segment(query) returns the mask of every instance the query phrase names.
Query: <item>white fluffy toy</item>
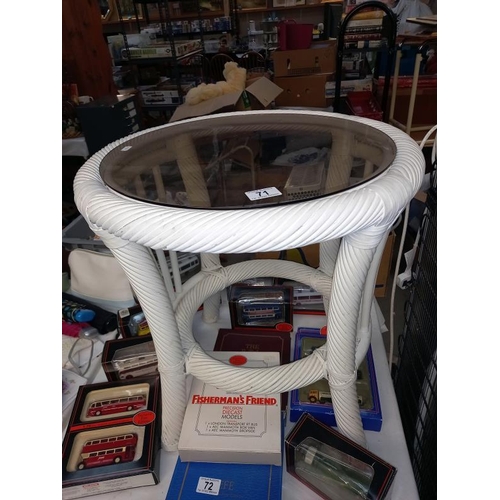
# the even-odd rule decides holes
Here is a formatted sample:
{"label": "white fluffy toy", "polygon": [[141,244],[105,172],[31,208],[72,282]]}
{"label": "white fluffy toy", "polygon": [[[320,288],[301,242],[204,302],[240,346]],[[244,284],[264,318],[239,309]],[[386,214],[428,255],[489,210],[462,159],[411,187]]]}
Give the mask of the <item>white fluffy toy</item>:
{"label": "white fluffy toy", "polygon": [[206,100],[223,95],[235,92],[241,92],[245,89],[246,83],[246,69],[239,67],[236,62],[225,62],[223,73],[225,81],[220,81],[213,84],[207,84],[203,83],[189,90],[186,96],[186,103],[189,105],[194,105]]}

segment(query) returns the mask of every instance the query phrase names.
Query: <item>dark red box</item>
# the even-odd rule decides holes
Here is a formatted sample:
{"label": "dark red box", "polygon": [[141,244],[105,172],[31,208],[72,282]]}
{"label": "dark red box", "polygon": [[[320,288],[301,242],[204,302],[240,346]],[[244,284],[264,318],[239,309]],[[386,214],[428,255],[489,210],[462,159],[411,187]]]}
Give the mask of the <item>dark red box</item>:
{"label": "dark red box", "polygon": [[[248,351],[271,352],[280,352],[280,364],[289,364],[291,355],[291,334],[288,332],[283,332],[276,330],[258,330],[254,329],[244,330],[220,329],[214,347],[213,351]],[[285,411],[288,405],[288,391],[282,394],[281,410]]]}

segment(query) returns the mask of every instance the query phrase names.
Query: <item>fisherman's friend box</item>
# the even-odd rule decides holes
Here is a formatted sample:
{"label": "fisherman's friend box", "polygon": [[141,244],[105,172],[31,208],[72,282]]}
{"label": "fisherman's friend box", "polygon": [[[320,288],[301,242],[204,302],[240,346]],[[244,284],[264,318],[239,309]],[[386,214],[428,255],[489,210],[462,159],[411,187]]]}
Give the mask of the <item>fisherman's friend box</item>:
{"label": "fisherman's friend box", "polygon": [[62,499],[66,500],[104,493],[157,484],[159,480],[161,414],[159,377],[135,378],[130,381],[118,381],[81,386],[77,394],[69,424],[63,441],[62,454]]}
{"label": "fisherman's friend box", "polygon": [[[193,377],[191,390],[186,410],[178,446],[180,459],[184,462],[215,462],[277,465],[281,464],[281,418],[280,397],[279,393],[271,394],[233,393],[214,387]],[[276,352],[213,351],[206,353],[215,359],[238,366],[240,370],[274,367],[280,365],[280,355]]]}

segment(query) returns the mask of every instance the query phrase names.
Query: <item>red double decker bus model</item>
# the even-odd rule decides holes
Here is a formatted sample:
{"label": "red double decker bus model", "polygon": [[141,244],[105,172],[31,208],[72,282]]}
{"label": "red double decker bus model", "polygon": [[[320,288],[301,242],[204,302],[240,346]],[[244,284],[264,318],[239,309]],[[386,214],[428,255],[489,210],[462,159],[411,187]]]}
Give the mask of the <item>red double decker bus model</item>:
{"label": "red double decker bus model", "polygon": [[144,395],[132,396],[96,401],[90,404],[87,411],[87,417],[91,417],[103,415],[107,415],[140,409],[146,407],[146,399]]}
{"label": "red double decker bus model", "polygon": [[87,441],[82,448],[81,457],[81,461],[78,465],[78,469],[81,470],[85,468],[89,468],[115,464],[122,462],[129,462],[133,460],[138,439],[136,434],[130,434],[121,435]]}

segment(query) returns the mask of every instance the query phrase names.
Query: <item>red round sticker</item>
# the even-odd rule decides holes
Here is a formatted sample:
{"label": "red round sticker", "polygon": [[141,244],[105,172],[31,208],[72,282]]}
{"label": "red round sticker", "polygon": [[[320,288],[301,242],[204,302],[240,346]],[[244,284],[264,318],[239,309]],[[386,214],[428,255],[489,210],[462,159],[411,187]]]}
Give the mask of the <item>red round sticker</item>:
{"label": "red round sticker", "polygon": [[229,362],[230,364],[238,366],[243,365],[247,363],[247,359],[245,356],[241,355],[233,355],[229,360]]}
{"label": "red round sticker", "polygon": [[293,327],[291,324],[287,323],[280,323],[275,326],[276,330],[283,332],[291,332],[293,331]]}
{"label": "red round sticker", "polygon": [[154,421],[156,417],[156,414],[152,411],[148,410],[144,410],[139,412],[134,415],[132,420],[135,425],[142,426],[148,425]]}
{"label": "red round sticker", "polygon": [[320,330],[320,334],[324,336],[328,335],[327,334],[327,326],[323,326]]}

